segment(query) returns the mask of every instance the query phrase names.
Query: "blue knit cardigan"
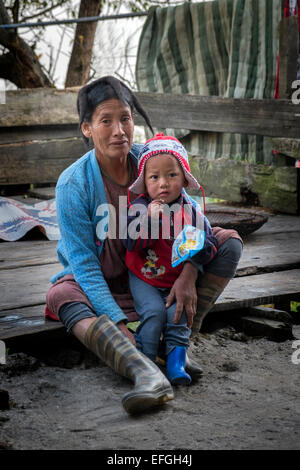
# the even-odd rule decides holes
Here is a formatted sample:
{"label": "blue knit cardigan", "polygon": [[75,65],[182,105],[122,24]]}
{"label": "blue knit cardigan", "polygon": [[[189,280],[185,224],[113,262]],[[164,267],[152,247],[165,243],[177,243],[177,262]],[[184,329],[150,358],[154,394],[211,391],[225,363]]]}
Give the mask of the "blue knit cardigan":
{"label": "blue knit cardigan", "polygon": [[[106,232],[102,230],[102,236],[97,229],[97,224],[101,221],[101,217],[96,212],[100,204],[106,204],[107,200],[103,180],[94,149],[87,153],[62,172],[58,180],[56,188],[56,202],[57,218],[61,236],[57,246],[57,257],[64,269],[50,279],[53,284],[60,278],[68,274],[72,274],[87,296],[95,311],[96,315],[106,314],[116,323],[128,319],[115,301],[103,276],[100,263],[100,257],[105,238]],[[137,158],[142,145],[134,143],[128,156],[137,164]],[[194,204],[196,203],[187,196]]]}

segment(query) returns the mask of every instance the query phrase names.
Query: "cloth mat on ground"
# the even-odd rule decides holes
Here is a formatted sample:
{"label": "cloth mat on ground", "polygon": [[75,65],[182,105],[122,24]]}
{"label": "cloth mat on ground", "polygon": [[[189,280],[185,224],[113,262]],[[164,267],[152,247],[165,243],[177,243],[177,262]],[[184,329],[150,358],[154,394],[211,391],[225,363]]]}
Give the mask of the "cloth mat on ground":
{"label": "cloth mat on ground", "polygon": [[38,227],[45,235],[50,240],[58,240],[60,236],[56,215],[56,204],[55,199],[47,200],[31,205],[25,204],[10,198],[0,197],[0,239],[7,241],[15,241],[21,238],[34,227]]}

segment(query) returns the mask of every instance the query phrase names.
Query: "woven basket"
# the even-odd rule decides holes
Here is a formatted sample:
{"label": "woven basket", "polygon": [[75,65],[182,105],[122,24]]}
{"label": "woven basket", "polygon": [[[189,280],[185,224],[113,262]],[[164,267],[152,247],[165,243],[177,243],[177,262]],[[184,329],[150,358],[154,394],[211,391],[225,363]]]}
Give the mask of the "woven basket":
{"label": "woven basket", "polygon": [[267,216],[257,212],[238,209],[221,209],[207,208],[205,213],[212,227],[218,226],[227,229],[234,229],[242,236],[247,235],[259,229],[263,224],[267,222],[268,218]]}

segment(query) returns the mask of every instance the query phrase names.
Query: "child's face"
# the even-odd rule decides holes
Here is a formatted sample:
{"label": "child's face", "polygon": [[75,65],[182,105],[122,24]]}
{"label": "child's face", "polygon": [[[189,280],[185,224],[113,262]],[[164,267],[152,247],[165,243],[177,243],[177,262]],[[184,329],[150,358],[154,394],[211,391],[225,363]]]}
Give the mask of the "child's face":
{"label": "child's face", "polygon": [[165,203],[170,203],[178,198],[181,194],[182,188],[186,186],[186,182],[183,171],[179,163],[175,157],[169,154],[159,154],[152,157],[150,157],[146,163],[145,172],[145,186],[150,197],[154,200],[160,200]]}

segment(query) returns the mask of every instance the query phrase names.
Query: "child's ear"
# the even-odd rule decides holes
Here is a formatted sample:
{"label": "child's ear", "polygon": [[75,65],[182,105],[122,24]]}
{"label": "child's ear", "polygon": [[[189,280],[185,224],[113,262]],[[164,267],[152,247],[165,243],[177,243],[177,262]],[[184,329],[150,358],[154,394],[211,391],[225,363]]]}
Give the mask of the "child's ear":
{"label": "child's ear", "polygon": [[188,186],[188,182],[185,178],[184,181],[183,187],[186,188]]}

